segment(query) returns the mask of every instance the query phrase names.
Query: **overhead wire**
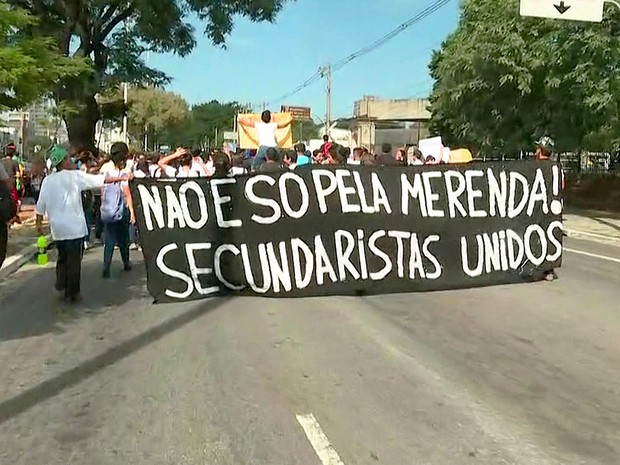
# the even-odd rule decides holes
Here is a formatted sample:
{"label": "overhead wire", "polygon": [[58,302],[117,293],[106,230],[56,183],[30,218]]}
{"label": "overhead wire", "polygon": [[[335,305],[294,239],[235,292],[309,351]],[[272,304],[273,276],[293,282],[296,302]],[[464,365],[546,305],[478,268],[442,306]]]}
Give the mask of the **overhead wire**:
{"label": "overhead wire", "polygon": [[[426,18],[445,6],[454,0],[437,0],[420,12],[384,36],[369,45],[364,47],[335,63],[331,67],[333,72],[337,71],[358,58],[372,52],[415,24]],[[285,100],[295,95],[321,79],[325,74],[326,69],[322,66],[318,71],[305,81],[294,89],[286,94],[269,102],[265,105],[271,105],[277,102]]]}
{"label": "overhead wire", "polygon": [[436,0],[436,1],[410,19],[403,23],[395,29],[371,44],[355,52],[332,65],[332,72],[337,71],[358,58],[372,52],[415,24],[423,20],[445,6],[453,0]]}

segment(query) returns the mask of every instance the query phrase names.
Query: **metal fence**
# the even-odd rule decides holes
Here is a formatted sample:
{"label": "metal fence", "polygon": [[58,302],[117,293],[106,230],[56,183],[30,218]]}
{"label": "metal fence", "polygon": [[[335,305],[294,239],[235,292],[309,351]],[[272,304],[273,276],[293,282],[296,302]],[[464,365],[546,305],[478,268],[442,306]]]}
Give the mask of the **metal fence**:
{"label": "metal fence", "polygon": [[[620,173],[620,153],[586,152],[577,153],[571,152],[565,152],[554,155],[553,159],[558,160],[562,163],[563,167],[566,172],[600,173]],[[534,157],[534,152],[520,152],[522,153],[509,155],[501,154],[482,154],[478,155],[477,159],[483,161],[496,161],[530,159]]]}

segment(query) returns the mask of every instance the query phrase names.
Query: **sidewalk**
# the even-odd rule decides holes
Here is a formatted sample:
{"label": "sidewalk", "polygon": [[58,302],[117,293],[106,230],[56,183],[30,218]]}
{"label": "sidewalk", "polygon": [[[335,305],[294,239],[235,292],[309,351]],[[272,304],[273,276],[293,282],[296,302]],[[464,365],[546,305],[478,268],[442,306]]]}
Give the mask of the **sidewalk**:
{"label": "sidewalk", "polygon": [[564,215],[564,224],[565,230],[569,237],[572,237],[608,243],[620,246],[620,215],[612,213],[589,210],[567,210]]}
{"label": "sidewalk", "polygon": [[[34,207],[25,206],[20,214],[22,224],[14,224],[10,227],[7,248],[7,256],[0,270],[0,281],[15,272],[25,264],[32,260],[37,252],[37,244],[38,234],[36,230],[36,219],[34,213]],[[43,222],[46,232],[48,231],[47,225],[47,221]],[[48,243],[52,238],[48,237]]]}
{"label": "sidewalk", "polygon": [[17,253],[23,248],[36,242],[38,236],[36,230],[36,218],[34,212],[34,208],[31,206],[25,206],[20,213],[22,224],[13,224],[9,230],[9,237],[7,254],[7,258]]}

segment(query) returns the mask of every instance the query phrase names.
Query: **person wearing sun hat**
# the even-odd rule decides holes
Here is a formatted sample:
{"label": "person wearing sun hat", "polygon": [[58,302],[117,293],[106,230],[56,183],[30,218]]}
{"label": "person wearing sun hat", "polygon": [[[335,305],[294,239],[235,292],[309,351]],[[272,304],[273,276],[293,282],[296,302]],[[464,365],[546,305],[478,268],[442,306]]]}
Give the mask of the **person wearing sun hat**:
{"label": "person wearing sun hat", "polygon": [[106,184],[127,181],[132,175],[124,175],[117,177],[89,174],[77,169],[75,164],[71,161],[68,150],[60,146],[53,146],[48,152],[48,157],[51,165],[55,170],[43,180],[37,204],[35,208],[37,229],[39,234],[44,235],[42,224],[43,216],[47,215],[51,231],[58,253],[56,269],[56,289],[64,294],[64,299],[73,302],[80,299],[81,263],[83,252],[83,242],[87,232],[87,227],[83,209],[81,192],[88,190],[100,189]]}
{"label": "person wearing sun hat", "polygon": [[[539,140],[535,142],[536,150],[534,155],[536,160],[541,161],[550,161],[555,149],[555,141],[551,137],[547,136],[542,136]],[[545,275],[544,279],[549,282],[555,281],[558,277],[554,270],[549,270]],[[562,189],[564,186],[564,177],[562,172]]]}
{"label": "person wearing sun hat", "polygon": [[555,141],[551,137],[547,136],[542,136],[539,140],[535,142],[536,147],[535,158],[538,160],[549,160],[551,157],[555,149]]}

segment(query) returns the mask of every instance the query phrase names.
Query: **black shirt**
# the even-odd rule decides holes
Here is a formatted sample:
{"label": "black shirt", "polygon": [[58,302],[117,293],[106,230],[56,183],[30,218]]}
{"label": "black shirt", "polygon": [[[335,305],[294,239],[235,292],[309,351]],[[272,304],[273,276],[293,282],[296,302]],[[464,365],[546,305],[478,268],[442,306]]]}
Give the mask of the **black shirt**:
{"label": "black shirt", "polygon": [[259,172],[274,172],[281,171],[284,169],[280,163],[274,162],[264,162],[260,167],[258,171]]}
{"label": "black shirt", "polygon": [[383,155],[379,155],[376,159],[376,165],[383,166],[398,166],[403,165],[398,161],[390,154],[381,154]]}

